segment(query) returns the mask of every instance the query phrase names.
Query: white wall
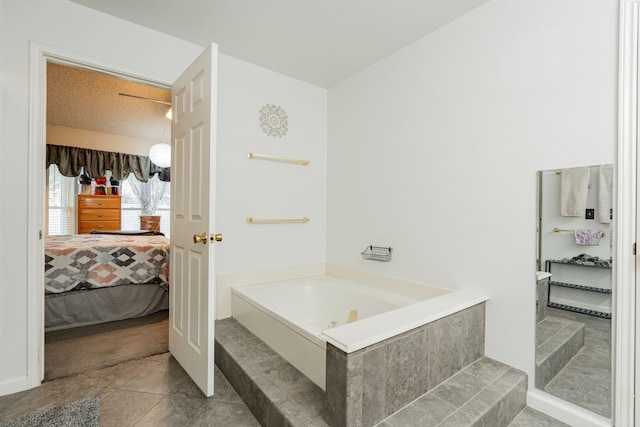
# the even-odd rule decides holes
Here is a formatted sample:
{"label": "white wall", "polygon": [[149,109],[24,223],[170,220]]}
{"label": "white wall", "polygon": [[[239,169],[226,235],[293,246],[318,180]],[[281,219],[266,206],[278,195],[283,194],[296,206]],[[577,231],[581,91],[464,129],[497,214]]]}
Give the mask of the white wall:
{"label": "white wall", "polygon": [[[218,275],[229,275],[240,272],[324,263],[326,250],[326,137],[327,118],[326,90],[279,74],[226,55],[219,55],[219,109],[217,176],[222,178],[217,187],[217,212],[216,227],[225,236],[216,253],[216,267]],[[269,137],[258,124],[259,111],[265,104],[274,104],[282,107],[288,117],[288,131],[284,137]],[[263,218],[295,218],[308,217],[310,222],[303,224],[247,224],[246,217]],[[230,313],[229,281],[220,280],[218,297],[220,301],[218,317],[228,317]],[[310,160],[308,166],[247,158],[248,152]]]}
{"label": "white wall", "polygon": [[0,19],[0,56],[2,79],[0,138],[0,156],[3,164],[0,170],[0,180],[11,185],[4,185],[0,191],[1,206],[0,241],[0,269],[3,273],[0,280],[0,395],[22,388],[33,381],[26,377],[29,351],[27,340],[27,287],[35,285],[28,282],[26,238],[33,228],[39,229],[41,224],[27,224],[30,201],[28,192],[29,160],[29,122],[28,107],[29,97],[30,49],[29,42],[33,41],[97,58],[112,64],[122,64],[123,69],[139,71],[140,75],[154,76],[154,80],[172,82],[203,48],[108,16],[64,0],[43,1],[31,0],[17,2],[2,0]]}
{"label": "white wall", "polygon": [[[614,162],[616,134],[617,2],[608,0],[494,0],[408,47],[329,89],[328,219],[327,262],[455,289],[484,289],[492,298],[487,304],[486,355],[524,370],[533,378],[535,337],[536,170]],[[361,260],[360,252],[369,244],[393,246],[393,262],[379,263]]]}
{"label": "white wall", "polygon": [[[230,272],[262,266],[277,267],[283,265],[287,257],[293,262],[322,262],[325,253],[326,91],[275,74],[222,55],[219,68],[220,153],[220,169],[230,176],[220,180],[218,187],[223,202],[218,207],[220,231],[225,234],[224,248],[218,251],[221,272]],[[27,247],[26,237],[40,224],[28,224],[30,200],[28,192],[29,160],[29,42],[33,41],[95,58],[101,63],[108,63],[119,69],[162,83],[171,83],[201,51],[201,47],[126,22],[64,0],[34,0],[12,1],[0,0],[0,71],[1,75],[0,124],[0,180],[5,183],[0,191],[0,328],[0,395],[23,389],[34,383],[28,376],[27,358],[34,351],[27,346],[27,287],[38,286],[28,282]],[[259,107],[268,103],[283,105],[290,117],[290,132],[285,139],[274,141],[262,135],[257,123]],[[243,222],[246,216],[276,216],[310,216],[312,223],[283,229],[265,228],[249,229]],[[311,158],[312,164],[306,168],[246,161],[245,150]]]}

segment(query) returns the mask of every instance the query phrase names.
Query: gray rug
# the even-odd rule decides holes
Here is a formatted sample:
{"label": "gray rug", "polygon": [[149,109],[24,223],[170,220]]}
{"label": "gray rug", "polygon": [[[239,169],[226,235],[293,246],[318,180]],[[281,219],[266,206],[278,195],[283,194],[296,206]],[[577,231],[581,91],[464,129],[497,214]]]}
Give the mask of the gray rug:
{"label": "gray rug", "polygon": [[26,415],[16,419],[4,422],[0,422],[0,427],[37,427],[41,426],[52,427],[88,427],[99,426],[100,410],[100,397],[97,395],[87,398],[51,407],[47,410]]}
{"label": "gray rug", "polygon": [[112,366],[127,361],[146,357],[168,351],[168,310],[138,318],[46,333],[45,338],[45,380],[53,379],[87,372]]}

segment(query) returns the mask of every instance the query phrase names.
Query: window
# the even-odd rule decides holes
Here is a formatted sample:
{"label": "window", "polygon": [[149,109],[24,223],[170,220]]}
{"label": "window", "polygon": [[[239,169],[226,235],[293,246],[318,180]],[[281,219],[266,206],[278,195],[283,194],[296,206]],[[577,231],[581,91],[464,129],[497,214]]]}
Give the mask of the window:
{"label": "window", "polygon": [[[125,230],[140,230],[140,217],[143,213],[142,204],[139,198],[133,188],[135,186],[139,188],[140,185],[146,185],[136,179],[132,172],[127,179],[121,182],[121,187],[122,203],[121,207],[122,211],[122,228]],[[160,222],[160,230],[169,238],[170,220],[170,183],[164,183],[166,187],[155,214],[161,217]],[[154,175],[150,180],[158,181],[158,177]]]}
{"label": "window", "polygon": [[[67,235],[76,233],[76,194],[78,194],[78,178],[71,178],[61,175],[56,165],[50,165],[47,175],[48,191],[48,216],[47,220],[48,226],[47,235]],[[122,199],[121,210],[121,226],[123,230],[140,230],[140,215],[142,215],[142,203],[133,190],[132,185],[142,184],[135,178],[134,174],[130,174],[128,178],[120,182]],[[160,229],[168,238],[170,226],[170,184],[166,183],[166,188],[155,214],[161,217],[160,224]],[[158,180],[157,175],[151,179]]]}
{"label": "window", "polygon": [[47,235],[66,235],[75,233],[76,220],[75,220],[76,185],[77,181],[76,178],[71,178],[61,175],[56,165],[51,165],[48,169],[47,177],[48,189],[47,199],[48,207]]}

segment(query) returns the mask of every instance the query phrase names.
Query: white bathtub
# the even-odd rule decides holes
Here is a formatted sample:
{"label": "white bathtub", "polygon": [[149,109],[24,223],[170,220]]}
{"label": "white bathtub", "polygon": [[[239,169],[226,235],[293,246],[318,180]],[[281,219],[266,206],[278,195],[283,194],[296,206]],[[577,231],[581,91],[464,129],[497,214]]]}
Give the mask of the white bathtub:
{"label": "white bathtub", "polygon": [[[394,286],[393,279],[371,280],[372,286],[364,285],[329,276],[316,276],[308,278],[289,280],[232,288],[232,312],[235,319],[286,359],[323,389],[325,388],[325,351],[327,342],[348,353],[358,350],[438,319],[486,300],[482,295],[398,282],[398,286]],[[346,323],[352,309],[357,311],[358,321],[351,323]],[[395,288],[402,289],[402,293],[388,292]]]}

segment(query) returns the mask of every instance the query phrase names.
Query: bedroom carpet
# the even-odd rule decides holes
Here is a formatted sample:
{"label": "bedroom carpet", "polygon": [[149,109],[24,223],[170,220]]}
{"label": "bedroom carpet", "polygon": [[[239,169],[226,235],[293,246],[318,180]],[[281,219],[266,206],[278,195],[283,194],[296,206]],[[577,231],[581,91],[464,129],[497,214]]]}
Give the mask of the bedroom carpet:
{"label": "bedroom carpet", "polygon": [[45,338],[45,381],[53,379],[104,368],[128,361],[166,352],[168,351],[168,309],[160,312],[138,318],[46,333]]}

